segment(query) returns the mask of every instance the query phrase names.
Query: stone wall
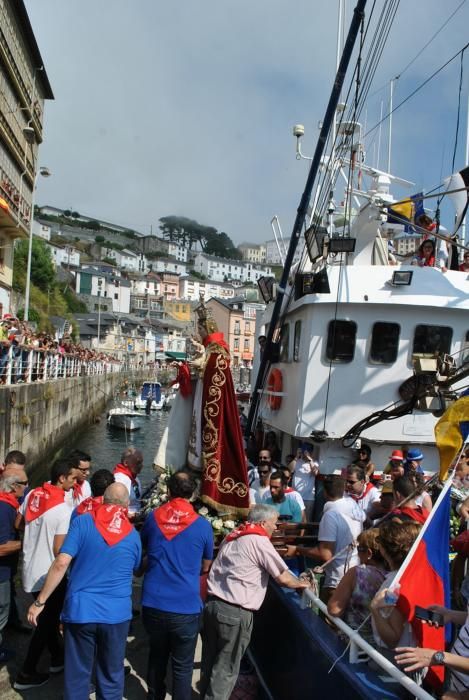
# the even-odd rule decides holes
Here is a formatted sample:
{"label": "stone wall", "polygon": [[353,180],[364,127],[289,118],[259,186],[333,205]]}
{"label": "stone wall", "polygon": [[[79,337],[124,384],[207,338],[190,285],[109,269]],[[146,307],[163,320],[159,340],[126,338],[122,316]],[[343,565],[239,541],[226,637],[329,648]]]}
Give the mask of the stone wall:
{"label": "stone wall", "polygon": [[126,380],[131,380],[133,385],[148,379],[148,373],[143,372],[138,376],[133,373],[131,379],[125,372],[55,380],[44,383],[39,382],[0,387],[0,459],[9,451],[17,449],[23,451],[27,457],[28,471],[32,470],[37,471],[50,464],[69,439],[88,424],[100,419],[108,400],[116,395],[123,387]]}

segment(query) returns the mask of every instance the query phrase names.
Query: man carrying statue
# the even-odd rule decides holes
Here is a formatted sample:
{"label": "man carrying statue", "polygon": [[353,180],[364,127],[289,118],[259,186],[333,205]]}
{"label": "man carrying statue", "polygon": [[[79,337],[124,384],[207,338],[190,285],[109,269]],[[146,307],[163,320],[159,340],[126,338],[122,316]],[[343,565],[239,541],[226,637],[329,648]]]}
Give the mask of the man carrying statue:
{"label": "man carrying statue", "polygon": [[189,363],[180,363],[178,374],[179,392],[172,407],[168,422],[155,458],[155,467],[159,470],[170,468],[173,472],[188,466],[201,478],[201,498],[206,504],[219,512],[241,516],[247,515],[249,508],[247,465],[234,387],[230,367],[230,358],[228,345],[203,301],[195,310],[197,317],[197,331],[202,342],[191,341],[197,356]]}

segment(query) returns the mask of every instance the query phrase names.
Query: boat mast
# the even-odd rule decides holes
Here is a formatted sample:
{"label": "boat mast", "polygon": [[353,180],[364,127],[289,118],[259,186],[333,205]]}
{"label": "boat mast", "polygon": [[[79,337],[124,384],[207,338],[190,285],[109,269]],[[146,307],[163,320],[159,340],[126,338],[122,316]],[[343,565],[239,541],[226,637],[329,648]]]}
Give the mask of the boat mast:
{"label": "boat mast", "polygon": [[305,187],[297,212],[281,278],[278,288],[277,295],[269,325],[266,342],[254,388],[246,428],[246,436],[249,437],[257,414],[261,388],[264,384],[269,366],[273,339],[280,316],[283,300],[293,259],[304,224],[313,188],[320,166],[329,133],[334,120],[336,110],[357,37],[364,17],[364,11],[367,0],[358,0],[357,4],[354,9],[352,19],[331,93]]}

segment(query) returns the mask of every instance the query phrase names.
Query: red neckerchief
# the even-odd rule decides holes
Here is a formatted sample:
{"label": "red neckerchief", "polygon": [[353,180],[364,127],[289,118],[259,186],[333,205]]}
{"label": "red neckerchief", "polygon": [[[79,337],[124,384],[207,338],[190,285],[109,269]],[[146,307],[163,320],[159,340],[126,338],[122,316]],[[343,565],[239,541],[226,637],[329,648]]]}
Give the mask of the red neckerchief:
{"label": "red neckerchief", "polygon": [[1,492],[0,493],[0,502],[4,502],[10,505],[17,511],[19,507],[19,503],[17,498],[13,493]]}
{"label": "red neckerchief", "polygon": [[406,516],[411,519],[421,524],[425,523],[429,515],[429,511],[419,506],[415,507],[417,508],[406,507],[394,509],[391,514],[397,516],[401,515]]}
{"label": "red neckerchief", "polygon": [[98,531],[109,546],[112,546],[118,543],[128,535],[132,531],[133,527],[128,519],[127,510],[124,506],[111,504],[102,504],[97,509],[90,512]]}
{"label": "red neckerchief", "polygon": [[83,483],[85,482],[80,483],[76,481],[73,487],[73,498],[74,500],[78,500],[83,494]]}
{"label": "red neckerchief", "polygon": [[162,506],[156,509],[153,513],[155,521],[166,540],[171,540],[177,535],[182,532],[194,522],[199,516],[192,506],[187,500],[180,498],[174,498]]}
{"label": "red neckerchief", "polygon": [[86,498],[82,503],[77,506],[76,511],[77,514],[80,515],[96,510],[99,506],[103,504],[103,496],[95,497],[89,496],[91,497]]}
{"label": "red neckerchief", "polygon": [[268,534],[265,530],[261,525],[247,522],[240,525],[228,535],[226,536],[225,541],[227,543],[235,540],[242,536],[247,535],[256,535],[268,537],[270,539]]}
{"label": "red neckerchief", "polygon": [[291,487],[286,487],[285,486],[284,491],[285,494],[294,492],[294,489]]}
{"label": "red neckerchief", "polygon": [[28,501],[25,514],[25,520],[27,523],[39,517],[52,508],[64,502],[65,496],[65,492],[60,488],[49,483],[44,483],[42,487],[38,487],[33,490],[30,495]]}
{"label": "red neckerchief", "polygon": [[212,343],[219,345],[227,351],[229,351],[229,348],[224,338],[224,334],[220,332],[216,332],[206,336],[202,341],[205,348]]}
{"label": "red neckerchief", "polygon": [[131,479],[132,484],[136,484],[136,477],[132,472],[128,466],[119,463],[115,467],[113,471],[114,474],[119,473],[121,473],[127,476]]}
{"label": "red neckerchief", "polygon": [[374,486],[371,482],[367,482],[364,489],[363,493],[359,496],[349,493],[348,494],[354,501],[358,502],[362,500]]}

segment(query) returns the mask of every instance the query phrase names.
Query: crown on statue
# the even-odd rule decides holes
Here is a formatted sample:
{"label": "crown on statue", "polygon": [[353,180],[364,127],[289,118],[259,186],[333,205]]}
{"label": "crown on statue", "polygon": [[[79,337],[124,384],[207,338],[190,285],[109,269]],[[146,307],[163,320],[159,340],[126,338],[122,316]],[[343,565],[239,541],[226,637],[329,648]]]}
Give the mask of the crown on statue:
{"label": "crown on statue", "polygon": [[217,332],[218,328],[216,323],[211,314],[211,310],[206,307],[204,301],[204,296],[202,293],[200,296],[200,305],[196,307],[195,311],[197,315],[197,323],[203,327],[206,331],[209,334]]}

